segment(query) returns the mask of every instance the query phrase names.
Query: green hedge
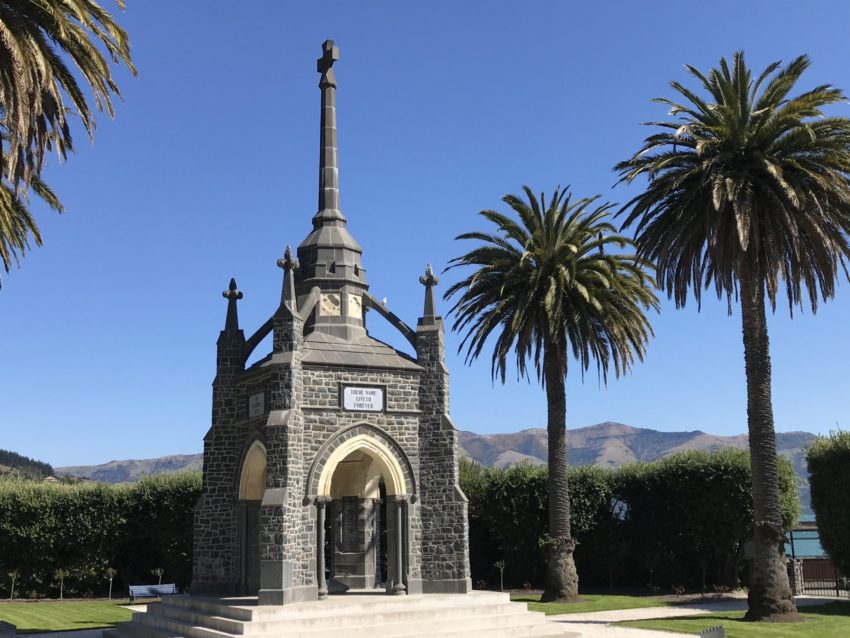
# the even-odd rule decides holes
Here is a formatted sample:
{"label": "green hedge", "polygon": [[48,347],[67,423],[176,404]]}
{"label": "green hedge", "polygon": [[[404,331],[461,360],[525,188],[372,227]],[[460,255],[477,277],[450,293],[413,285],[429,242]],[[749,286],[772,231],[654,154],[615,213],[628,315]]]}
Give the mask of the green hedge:
{"label": "green hedge", "polygon": [[[751,520],[749,456],[742,450],[725,450],[713,453],[684,452],[653,463],[634,464],[615,470],[592,467],[570,468],[571,523],[578,544],[574,558],[584,586],[653,587],[668,588],[677,584],[696,589],[737,585],[744,571],[744,548]],[[496,584],[499,576],[492,563],[505,560],[505,585],[542,584],[544,560],[537,541],[546,533],[548,512],[545,467],[522,465],[503,470],[485,469],[464,460],[461,474],[462,486],[469,498],[471,564],[474,582]],[[784,526],[790,529],[799,515],[795,477],[790,461],[780,458],[780,470]]]}
{"label": "green hedge", "polygon": [[807,451],[807,461],[810,477],[812,505],[815,512],[820,539],[823,547],[831,557],[838,570],[846,575],[850,574],[850,432],[836,432],[827,437],[817,437]]}
{"label": "green hedge", "polygon": [[201,473],[184,473],[147,478],[133,485],[82,484],[70,485],[18,480],[0,482],[0,590],[8,597],[10,586],[9,572],[17,569],[16,596],[27,597],[57,596],[58,592],[55,575],[60,568],[68,573],[65,582],[66,596],[104,594],[109,586],[104,572],[110,567],[119,570],[112,590],[121,596],[127,585],[155,582],[150,570],[159,567],[165,569],[165,580],[186,587],[191,580],[192,509],[201,489]]}
{"label": "green hedge", "polygon": [[[687,452],[654,463],[629,465],[615,471],[589,466],[570,469],[571,521],[578,544],[574,557],[584,586],[686,586],[695,588],[735,584],[743,573],[743,548],[751,521],[749,460],[746,452],[730,450],[710,454]],[[200,472],[146,478],[134,485],[75,484],[69,485],[27,481],[0,481],[0,591],[8,597],[10,581],[5,574],[16,568],[19,572],[16,590],[21,597],[57,596],[54,574],[61,568],[69,573],[64,585],[68,595],[102,595],[107,589],[106,568],[118,568],[113,590],[120,595],[127,585],[155,582],[150,570],[161,566],[165,571],[164,580],[184,588],[190,584],[193,507],[202,489]],[[541,585],[545,563],[538,541],[547,531],[548,510],[545,467],[518,465],[505,470],[488,469],[464,460],[461,465],[461,485],[469,500],[470,556],[473,581],[498,584],[497,561],[504,560],[506,586]],[[792,465],[780,458],[784,523],[789,529],[799,513]]]}

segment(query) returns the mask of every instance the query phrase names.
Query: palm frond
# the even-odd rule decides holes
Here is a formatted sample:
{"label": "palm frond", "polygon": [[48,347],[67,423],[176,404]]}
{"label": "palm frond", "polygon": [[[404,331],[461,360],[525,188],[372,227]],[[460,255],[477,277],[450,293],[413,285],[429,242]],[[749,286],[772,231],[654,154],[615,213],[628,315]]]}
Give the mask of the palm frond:
{"label": "palm frond", "polygon": [[524,198],[510,194],[502,198],[517,218],[486,209],[479,214],[498,229],[494,232],[474,231],[460,235],[457,239],[484,242],[450,262],[448,269],[471,266],[476,269],[447,290],[445,298],[455,298],[453,330],[463,333],[459,351],[466,351],[467,363],[479,357],[492,338],[491,374],[504,383],[509,358],[513,352],[518,375],[527,376],[531,368],[542,379],[542,358],[545,351],[557,352],[566,376],[567,353],[572,351],[584,373],[594,361],[603,381],[612,367],[616,375],[626,372],[636,359],[642,359],[652,330],[645,312],[658,307],[653,280],[646,272],[646,262],[638,256],[607,251],[611,246],[621,251],[632,245],[629,239],[618,234],[610,219],[612,203],[596,204],[596,197],[573,200],[568,189],[556,189],[548,199],[542,193],[539,199],[529,187],[523,187]]}
{"label": "palm frond", "polygon": [[[617,212],[624,216],[623,229],[634,226],[638,255],[653,262],[659,284],[681,307],[691,293],[699,304],[702,290],[713,287],[718,296],[726,296],[730,306],[736,296],[741,267],[755,265],[772,306],[783,288],[791,309],[805,301],[815,311],[819,299],[831,298],[838,275],[847,273],[850,256],[850,119],[824,116],[821,108],[846,100],[840,90],[824,84],[790,98],[791,92],[811,61],[802,55],[783,67],[778,61],[770,65],[754,80],[741,51],[706,74],[687,67],[700,82],[707,97],[674,83],[677,93],[687,100],[676,108],[674,121],[649,123],[658,128],[630,158],[614,166],[622,182],[632,182],[645,175],[648,187]],[[687,144],[670,133],[684,129]]]}

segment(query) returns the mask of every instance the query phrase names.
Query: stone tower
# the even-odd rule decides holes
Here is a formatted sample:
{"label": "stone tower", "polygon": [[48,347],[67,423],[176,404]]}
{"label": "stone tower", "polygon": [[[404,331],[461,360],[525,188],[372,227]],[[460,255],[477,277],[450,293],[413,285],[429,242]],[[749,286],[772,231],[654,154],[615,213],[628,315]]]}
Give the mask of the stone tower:
{"label": "stone tower", "polygon": [[[439,283],[429,266],[419,282],[424,285],[424,311],[413,330],[369,293],[360,245],[352,238],[340,208],[337,152],[335,63],[339,57],[337,46],[326,40],[319,63],[321,98],[319,200],[311,231],[298,247],[295,257],[289,248],[278,262],[283,271],[281,301],[275,313],[247,340],[239,326],[237,303],[243,296],[232,279],[227,292],[226,324],[218,340],[211,427],[204,439],[203,490],[195,511],[192,593],[258,595],[260,604],[276,604],[325,598],[330,591],[381,587],[389,594],[467,592],[471,589],[468,552],[467,502],[458,484],[458,436],[449,416],[448,374],[444,362],[444,326],[436,312],[433,287]],[[370,311],[388,321],[411,344],[413,357],[368,336],[365,320]],[[247,368],[250,354],[271,332],[272,352]]]}

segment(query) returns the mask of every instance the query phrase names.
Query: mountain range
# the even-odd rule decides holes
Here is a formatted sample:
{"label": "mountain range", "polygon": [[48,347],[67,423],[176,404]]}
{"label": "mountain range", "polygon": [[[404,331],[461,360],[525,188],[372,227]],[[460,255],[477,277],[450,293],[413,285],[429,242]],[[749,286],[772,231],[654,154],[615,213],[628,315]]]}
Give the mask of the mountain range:
{"label": "mountain range", "polygon": [[[719,436],[699,431],[677,432],[665,432],[644,428],[637,428],[620,423],[606,422],[568,431],[569,448],[568,459],[571,465],[595,464],[605,467],[616,467],[629,462],[652,461],[680,451],[693,450],[710,451],[728,447],[747,449],[747,435]],[[458,432],[463,455],[486,466],[504,467],[523,462],[542,464],[546,462],[547,438],[546,429],[534,428],[512,433],[482,435],[467,431]],[[200,470],[202,466],[202,454],[168,456],[151,459],[114,461],[99,465],[54,468],[56,473],[109,483],[132,482],[146,475],[185,470]],[[805,432],[777,432],[777,450],[792,461],[799,478],[800,496],[805,516],[811,516],[808,479],[804,451],[815,435]]]}

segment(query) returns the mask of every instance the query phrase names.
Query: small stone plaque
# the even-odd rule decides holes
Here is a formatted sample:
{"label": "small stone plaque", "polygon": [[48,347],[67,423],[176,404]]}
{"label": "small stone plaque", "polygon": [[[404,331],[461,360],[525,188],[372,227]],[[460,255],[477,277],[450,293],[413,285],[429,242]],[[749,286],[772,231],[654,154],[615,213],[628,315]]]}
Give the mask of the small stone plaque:
{"label": "small stone plaque", "polygon": [[380,412],[384,411],[384,389],[375,387],[344,386],[342,394],[343,409],[351,411]]}
{"label": "small stone plaque", "polygon": [[260,392],[249,397],[248,407],[249,417],[255,417],[264,414],[264,392]]}

